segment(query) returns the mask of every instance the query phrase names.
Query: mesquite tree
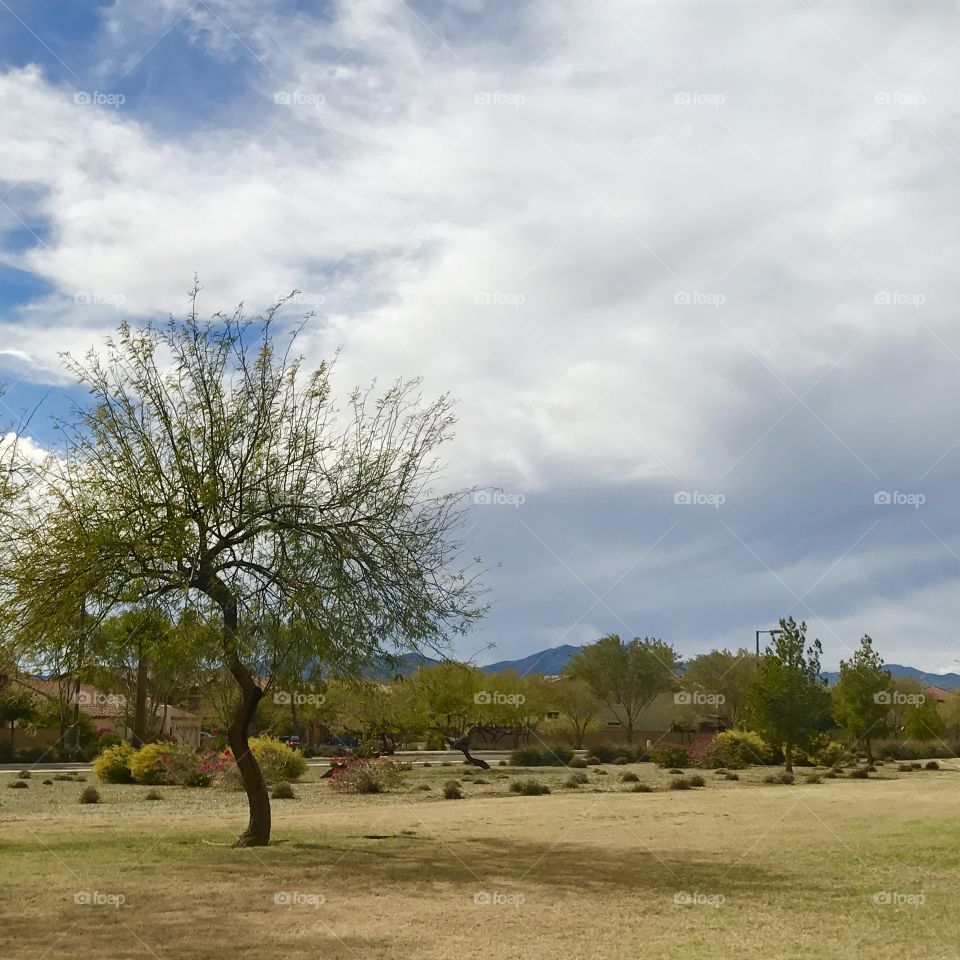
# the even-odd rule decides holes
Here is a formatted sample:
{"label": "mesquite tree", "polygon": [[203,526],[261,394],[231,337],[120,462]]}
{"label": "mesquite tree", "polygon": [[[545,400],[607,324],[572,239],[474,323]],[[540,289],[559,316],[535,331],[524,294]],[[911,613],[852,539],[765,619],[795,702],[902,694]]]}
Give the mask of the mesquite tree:
{"label": "mesquite tree", "polygon": [[[373,657],[424,647],[436,649],[452,634],[466,630],[480,613],[475,577],[459,566],[462,492],[436,492],[437,448],[450,437],[453,420],[447,397],[423,405],[417,381],[398,383],[380,396],[356,391],[342,410],[332,402],[329,365],[309,370],[294,352],[298,329],[279,335],[278,303],[261,318],[247,318],[242,311],[200,320],[195,286],[186,320],[137,328],[124,323],[102,351],[66,361],[68,369],[89,391],[90,401],[65,425],[65,449],[36,472],[24,510],[7,512],[1,533],[6,555],[0,563],[5,611],[18,636],[38,645],[60,628],[66,611],[82,609],[99,618],[141,602],[213,611],[222,625],[219,656],[238,688],[238,702],[227,734],[249,802],[249,825],[235,845],[266,845],[270,838],[271,812],[265,780],[248,745],[249,726],[274,671],[305,658],[304,644],[335,673],[354,674]],[[278,629],[295,620],[303,629]]]}

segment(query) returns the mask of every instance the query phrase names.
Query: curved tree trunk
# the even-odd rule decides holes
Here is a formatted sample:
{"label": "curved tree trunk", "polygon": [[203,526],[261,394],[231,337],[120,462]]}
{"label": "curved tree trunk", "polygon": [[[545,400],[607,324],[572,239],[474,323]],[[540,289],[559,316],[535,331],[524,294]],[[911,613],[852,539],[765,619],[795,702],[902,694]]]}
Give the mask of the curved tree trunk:
{"label": "curved tree trunk", "polygon": [[258,763],[249,746],[250,725],[262,696],[262,690],[240,657],[238,651],[238,635],[239,619],[237,603],[224,584],[212,577],[203,581],[203,588],[220,607],[223,617],[223,648],[225,664],[240,688],[241,696],[227,731],[227,738],[240,772],[249,807],[249,827],[235,840],[234,847],[265,846],[269,844],[271,829],[271,810],[268,790]]}

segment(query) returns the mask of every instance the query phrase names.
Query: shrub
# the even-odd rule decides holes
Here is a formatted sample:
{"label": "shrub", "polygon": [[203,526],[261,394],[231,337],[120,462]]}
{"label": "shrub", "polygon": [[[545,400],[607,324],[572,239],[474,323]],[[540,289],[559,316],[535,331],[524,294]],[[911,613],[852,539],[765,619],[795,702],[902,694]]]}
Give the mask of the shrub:
{"label": "shrub", "polygon": [[53,785],[54,781],[53,780],[48,778],[49,779],[45,779],[42,781],[44,785]]}
{"label": "shrub", "polygon": [[831,767],[841,762],[847,757],[848,753],[847,747],[843,743],[833,740],[827,740],[808,751],[808,755],[817,765]]}
{"label": "shrub", "polygon": [[[306,760],[298,750],[274,738],[268,737],[254,737],[249,740],[250,749],[259,765],[265,781],[269,784],[283,782],[294,782],[305,774],[307,767]],[[218,774],[218,782],[227,789],[242,789],[242,777],[233,757],[232,751],[227,748],[219,758],[219,768],[214,773]]]}
{"label": "shrub", "polygon": [[32,773],[28,770],[22,770],[17,773],[17,779],[23,780],[27,780],[32,778]]}
{"label": "shrub", "polygon": [[653,788],[649,785],[644,783],[637,783],[631,785],[627,792],[650,793],[654,792]]}
{"label": "shrub", "polygon": [[97,746],[101,752],[105,749],[110,747],[119,745],[125,742],[123,738],[115,732],[109,731],[99,735],[97,741]]}
{"label": "shrub", "polygon": [[443,797],[447,800],[456,800],[463,799],[463,794],[459,784],[455,781],[448,781],[443,788]]}
{"label": "shrub", "polygon": [[144,796],[145,801],[158,801],[162,799],[162,795],[159,791],[155,789],[150,789]]}
{"label": "shrub", "polygon": [[762,764],[770,759],[770,749],[760,736],[752,731],[729,730],[718,734],[705,752],[701,765],[707,768],[719,767],[734,769],[743,769],[753,764]]}
{"label": "shrub", "polygon": [[789,785],[795,783],[795,777],[792,773],[782,772],[780,773],[773,773],[766,775],[763,779],[763,783],[768,784],[776,784]]}
{"label": "shrub", "polygon": [[135,752],[133,747],[128,742],[106,747],[98,756],[93,763],[93,772],[103,783],[124,784],[133,782],[130,764]]}
{"label": "shrub", "polygon": [[18,779],[13,779],[7,783],[8,788],[17,789],[28,789],[29,785],[26,781]]}
{"label": "shrub", "polygon": [[685,778],[677,778],[670,782],[670,789],[675,790],[687,790],[691,789],[691,782]]}
{"label": "shrub", "polygon": [[847,777],[854,779],[867,779],[871,776],[869,770],[864,767],[860,767],[850,771]]}
{"label": "shrub", "polygon": [[291,800],[296,799],[296,795],[291,784],[287,782],[280,782],[274,786],[271,794],[272,798],[279,800]]}
{"label": "shrub", "polygon": [[665,747],[653,752],[652,757],[655,763],[662,768],[674,768],[684,766],[688,766],[690,762],[688,751],[682,747]]}
{"label": "shrub", "polygon": [[621,774],[619,778],[621,782],[630,783],[634,783],[639,782],[639,777],[635,773],[627,771]]}
{"label": "shrub", "polygon": [[627,765],[629,762],[628,758],[624,756],[619,756],[614,759],[613,763],[616,765]]}
{"label": "shrub", "polygon": [[574,757],[567,765],[573,769],[583,769],[587,767],[588,763],[586,759],[578,757]]}
{"label": "shrub", "polygon": [[940,770],[940,764],[935,760],[931,760],[924,765],[924,769],[929,770]]}
{"label": "shrub", "polygon": [[597,766],[601,764],[601,760],[595,756],[588,756],[583,762],[588,766]]}
{"label": "shrub", "polygon": [[725,776],[728,771],[723,768],[718,768],[713,771],[716,776]]}
{"label": "shrub", "polygon": [[101,802],[101,796],[96,787],[88,786],[81,793],[79,797],[79,803],[84,804],[95,804]]}
{"label": "shrub", "polygon": [[922,763],[914,761],[910,765],[912,770],[918,770],[922,769]]}
{"label": "shrub", "polygon": [[738,773],[732,772],[727,772],[724,777],[725,780],[730,781],[739,781],[740,778]]}
{"label": "shrub", "polygon": [[431,732],[428,736],[425,745],[425,750],[430,751],[441,751],[447,749],[447,744],[443,736],[438,732]]}
{"label": "shrub", "polygon": [[577,773],[573,773],[567,778],[566,785],[583,785],[589,783],[589,777],[584,773],[578,772]]}
{"label": "shrub", "polygon": [[700,775],[696,774],[688,778],[690,783],[691,787],[697,788],[704,787],[706,783],[705,779]]}
{"label": "shrub", "polygon": [[822,777],[819,775],[814,773],[810,773],[805,775],[804,782],[808,784],[817,784],[822,783]]}
{"label": "shrub", "polygon": [[369,794],[380,793],[400,785],[403,778],[393,762],[386,758],[379,757],[370,759],[358,759],[347,761],[343,766],[336,768],[330,778],[330,786],[334,791],[346,793]]}
{"label": "shrub", "polygon": [[540,781],[533,779],[512,780],[509,787],[511,792],[517,793],[524,796],[537,796],[551,793],[550,787]]}
{"label": "shrub", "polygon": [[134,783],[150,785],[175,785],[193,787],[209,785],[215,772],[221,770],[219,758],[202,758],[196,749],[185,743],[158,742],[145,745],[135,752],[129,760],[129,768]]}
{"label": "shrub", "polygon": [[668,771],[671,775],[681,775],[685,772],[679,768],[673,768]]}

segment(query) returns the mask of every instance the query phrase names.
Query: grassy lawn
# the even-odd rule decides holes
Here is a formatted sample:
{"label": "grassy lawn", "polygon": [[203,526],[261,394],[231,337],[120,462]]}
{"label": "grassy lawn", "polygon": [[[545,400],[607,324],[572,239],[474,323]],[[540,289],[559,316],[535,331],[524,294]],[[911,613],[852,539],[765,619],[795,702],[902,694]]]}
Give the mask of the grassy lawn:
{"label": "grassy lawn", "polygon": [[[568,770],[494,770],[468,778],[462,766],[409,771],[406,788],[381,796],[343,798],[318,781],[297,785],[298,800],[274,802],[274,846],[236,851],[228,845],[245,824],[243,796],[212,790],[159,789],[164,799],[148,803],[145,787],[99,785],[103,804],[79,805],[80,783],[41,783],[46,774],[34,774],[27,790],[6,789],[10,776],[0,776],[0,953],[5,958],[73,957],[246,958],[464,958],[544,960],[563,958],[753,958],[865,956],[871,960],[956,957],[955,893],[960,885],[960,770],[897,773],[895,765],[881,766],[871,780],[830,780],[777,787],[759,782],[769,769],[744,771],[734,784],[705,771],[706,787],[682,792],[665,789],[672,777],[648,764],[588,769],[590,784],[563,789]],[[516,797],[506,787],[517,776],[540,778],[555,788],[549,796]],[[454,776],[462,781],[465,800],[443,801],[439,788]],[[631,771],[658,791],[634,794],[619,778]],[[75,903],[76,894],[98,894],[102,903]]]}

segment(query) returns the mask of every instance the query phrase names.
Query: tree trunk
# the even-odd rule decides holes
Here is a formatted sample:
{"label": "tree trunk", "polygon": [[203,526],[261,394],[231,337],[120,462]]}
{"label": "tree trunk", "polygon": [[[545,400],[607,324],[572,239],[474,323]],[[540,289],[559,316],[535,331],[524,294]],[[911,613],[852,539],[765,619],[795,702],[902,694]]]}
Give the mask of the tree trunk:
{"label": "tree trunk", "polygon": [[788,741],[785,746],[784,754],[785,756],[785,773],[793,773],[792,755],[793,751],[792,743]]}
{"label": "tree trunk", "polygon": [[142,644],[138,644],[134,704],[132,740],[135,747],[142,746],[146,739],[146,703],[147,681],[147,662],[143,654]]}
{"label": "tree trunk", "polygon": [[247,829],[235,840],[234,847],[265,846],[269,844],[271,831],[271,811],[269,795],[261,769],[249,746],[249,730],[263,691],[240,658],[238,651],[238,637],[239,617],[237,603],[225,585],[216,579],[208,579],[202,586],[220,608],[223,616],[223,648],[225,664],[240,688],[241,696],[227,731],[227,739],[240,772],[249,807],[249,819]]}

